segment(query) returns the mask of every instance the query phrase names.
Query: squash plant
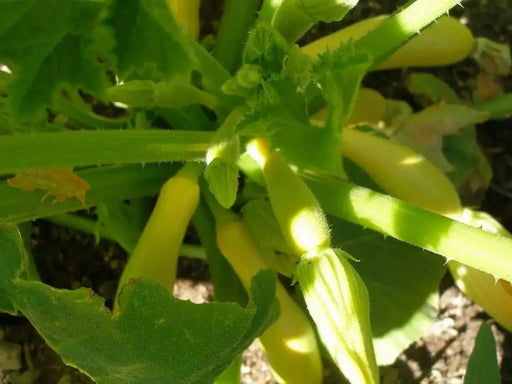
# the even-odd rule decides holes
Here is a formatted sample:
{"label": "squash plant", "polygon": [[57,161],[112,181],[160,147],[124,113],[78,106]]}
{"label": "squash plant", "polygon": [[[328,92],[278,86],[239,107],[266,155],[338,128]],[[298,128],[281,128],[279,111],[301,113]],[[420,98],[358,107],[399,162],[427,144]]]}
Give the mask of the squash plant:
{"label": "squash plant", "polygon": [[[405,102],[384,99],[377,91],[361,88],[363,77],[372,70],[452,64],[468,56],[477,44],[469,29],[445,15],[458,0],[416,0],[391,15],[363,21],[301,48],[296,43],[315,23],[339,21],[357,4],[357,0],[227,0],[217,36],[201,45],[198,41],[198,0],[22,0],[0,2],[0,311],[24,315],[64,360],[100,383],[239,383],[239,354],[258,336],[278,380],[288,383],[322,383],[322,359],[331,359],[351,383],[379,383],[378,365],[390,364],[407,345],[421,336],[435,315],[436,289],[447,263],[460,287],[506,328],[511,329],[512,239],[490,217],[462,208],[459,190],[488,187],[490,168],[475,142],[474,124],[510,113],[512,101],[508,94],[480,103],[464,104],[448,86],[430,75],[414,74],[409,89],[430,99],[430,105],[414,113]],[[88,289],[59,290],[41,282],[26,242],[28,223],[37,219],[47,219],[117,241],[131,255],[119,284],[113,310],[106,308],[100,296]],[[215,301],[198,306],[172,297],[178,255],[190,255],[190,245],[181,243],[189,223],[197,232],[211,270]],[[115,105],[115,113],[97,113],[96,105]],[[160,192],[150,217],[145,212],[147,202]]]}

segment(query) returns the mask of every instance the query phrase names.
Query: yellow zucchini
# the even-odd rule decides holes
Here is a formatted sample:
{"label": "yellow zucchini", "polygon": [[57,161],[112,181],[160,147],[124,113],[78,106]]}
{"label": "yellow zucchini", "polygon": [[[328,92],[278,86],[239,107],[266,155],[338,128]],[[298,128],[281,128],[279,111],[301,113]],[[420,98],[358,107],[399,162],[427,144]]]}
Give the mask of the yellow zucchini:
{"label": "yellow zucchini", "polygon": [[[259,339],[266,352],[268,360],[279,382],[291,384],[321,384],[323,375],[320,356],[313,328],[307,317],[285,290],[279,282],[276,288],[276,296],[280,304],[280,316],[275,323],[268,328]],[[259,270],[268,268],[264,263],[257,247],[244,223],[238,218],[226,219],[217,226],[217,244],[221,252],[232,266],[239,277],[246,290],[249,290],[250,280]]]}
{"label": "yellow zucchini", "polygon": [[[347,122],[347,125],[366,124],[375,124],[385,119],[386,115],[386,99],[378,92],[369,88],[361,88],[358,93],[352,112]],[[323,122],[327,119],[329,112],[329,108],[325,107],[316,112],[311,118],[312,122],[319,121]]]}
{"label": "yellow zucchini", "polygon": [[460,213],[461,205],[457,192],[450,180],[424,157],[410,148],[395,142],[350,128],[345,128],[342,132],[342,142],[341,153],[365,170],[384,190],[392,195],[426,209],[448,216],[455,216]]}
{"label": "yellow zucchini", "polygon": [[330,234],[328,224],[324,214],[316,198],[300,177],[296,175],[278,152],[270,150],[268,142],[261,138],[255,138],[247,146],[248,152],[259,164],[263,171],[273,211],[284,235],[296,257],[299,258],[308,253],[314,253],[319,250],[330,247]]}
{"label": "yellow zucchini", "polygon": [[200,192],[197,177],[198,173],[196,169],[191,169],[197,164],[191,164],[185,167],[167,181],[162,187],[155,206],[147,223],[122,274],[118,287],[118,294],[131,279],[145,278],[155,280],[172,292],[175,280],[180,247],[190,220],[199,202]]}
{"label": "yellow zucchini", "polygon": [[[420,67],[443,66],[455,63],[464,59],[471,53],[474,47],[474,39],[470,30],[455,18],[444,16],[439,19],[405,44],[394,52],[374,69],[379,70],[407,67]],[[356,40],[377,27],[388,16],[379,16],[361,21],[315,41],[301,48],[303,52],[314,58],[328,48],[333,49],[352,39]]]}
{"label": "yellow zucchini", "polygon": [[200,31],[200,23],[199,14],[200,4],[200,0],[167,0],[167,3],[177,22],[189,36],[196,40],[198,39]]}
{"label": "yellow zucchini", "polygon": [[[508,330],[512,331],[512,288],[509,282],[501,279],[497,280],[494,276],[451,260],[448,264],[450,271],[457,285],[463,293],[480,306],[493,318],[501,325]],[[484,212],[475,212],[468,209],[464,209],[460,221],[473,226],[481,228],[486,231],[502,235],[508,237],[512,236],[504,227],[488,214]]]}

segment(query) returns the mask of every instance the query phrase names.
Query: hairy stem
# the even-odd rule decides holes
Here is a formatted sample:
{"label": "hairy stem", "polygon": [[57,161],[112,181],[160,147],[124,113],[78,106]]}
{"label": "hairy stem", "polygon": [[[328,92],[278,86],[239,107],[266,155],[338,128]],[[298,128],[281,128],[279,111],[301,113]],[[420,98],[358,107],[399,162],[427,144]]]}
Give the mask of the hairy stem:
{"label": "hairy stem", "polygon": [[242,60],[242,55],[249,30],[253,25],[256,19],[256,14],[260,1],[258,0],[226,0],[225,4],[225,8],[217,36],[216,44],[212,55],[232,74],[239,68]]}
{"label": "hairy stem", "polygon": [[0,174],[16,173],[29,170],[46,168],[87,166],[103,164],[140,163],[182,161],[203,159],[211,141],[212,133],[200,131],[137,130],[100,130],[96,131],[87,131],[59,132],[39,134],[21,134],[2,137],[0,144]]}
{"label": "hairy stem", "polygon": [[478,229],[423,209],[387,195],[341,181],[321,181],[312,179],[307,182],[327,213],[427,250],[443,256],[449,260],[454,260],[508,281],[512,281],[512,239],[488,233]]}
{"label": "hairy stem", "polygon": [[374,60],[374,67],[381,62],[395,50],[405,43],[415,34],[431,23],[436,19],[449,11],[451,8],[460,3],[460,0],[440,0],[436,1],[428,0],[416,0],[404,9],[384,21],[376,28],[363,37],[355,41],[355,46],[354,48],[356,52],[362,51],[370,55]]}

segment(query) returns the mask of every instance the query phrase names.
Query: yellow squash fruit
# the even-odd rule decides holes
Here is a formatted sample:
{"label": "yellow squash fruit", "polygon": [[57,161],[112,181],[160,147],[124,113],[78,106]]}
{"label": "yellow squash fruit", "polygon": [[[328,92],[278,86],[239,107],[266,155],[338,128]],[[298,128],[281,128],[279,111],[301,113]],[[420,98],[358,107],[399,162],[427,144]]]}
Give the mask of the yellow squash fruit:
{"label": "yellow squash fruit", "polygon": [[[464,294],[480,306],[494,319],[503,327],[512,332],[512,288],[510,282],[496,278],[489,274],[451,260],[448,264],[450,271],[457,285]],[[491,216],[484,212],[476,212],[468,209],[464,209],[460,221],[473,226],[478,227],[486,231],[508,237],[512,236],[506,229]]]}
{"label": "yellow squash fruit", "polygon": [[177,22],[184,30],[191,37],[196,40],[198,39],[200,30],[200,21],[199,16],[200,0],[167,0],[167,3]]}
{"label": "yellow squash fruit", "polygon": [[[197,172],[185,166],[185,169],[180,170],[177,174],[169,179],[162,187],[155,206],[147,223],[122,274],[118,287],[118,296],[126,283],[133,279],[146,278],[156,281],[172,292],[176,276],[179,251],[190,220],[199,202],[200,191],[197,179]],[[114,306],[117,311],[117,299]]]}
{"label": "yellow squash fruit", "polygon": [[[379,70],[407,67],[420,67],[443,66],[455,63],[464,59],[471,53],[474,47],[474,39],[470,30],[455,18],[444,16],[433,23],[394,52],[374,69]],[[357,40],[378,26],[388,16],[379,16],[363,20],[317,40],[302,47],[303,52],[314,58],[328,48],[333,49],[350,40]]]}
{"label": "yellow squash fruit", "polygon": [[[280,383],[297,384],[321,384],[323,375],[321,360],[313,327],[304,313],[288,294],[279,282],[276,287],[276,296],[280,304],[280,317],[261,335],[259,339],[266,352],[268,360],[274,372]],[[249,290],[250,280],[258,271],[268,268],[264,263],[256,245],[243,221],[237,218],[223,220],[217,227],[217,245],[239,277],[246,290]]]}
{"label": "yellow squash fruit", "polygon": [[460,201],[456,189],[448,178],[425,158],[421,155],[408,147],[384,138],[350,128],[345,128],[342,132],[342,142],[341,153],[354,162],[368,173],[377,184],[390,194],[403,200],[429,210],[448,216],[457,216],[460,212]]}

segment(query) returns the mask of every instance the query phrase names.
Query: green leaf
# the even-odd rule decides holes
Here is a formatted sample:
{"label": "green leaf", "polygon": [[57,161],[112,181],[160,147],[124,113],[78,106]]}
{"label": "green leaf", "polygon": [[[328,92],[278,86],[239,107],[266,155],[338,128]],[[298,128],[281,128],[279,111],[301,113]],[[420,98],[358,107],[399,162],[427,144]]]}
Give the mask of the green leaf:
{"label": "green leaf", "polygon": [[46,120],[42,120],[34,116],[30,116],[14,119],[9,103],[9,99],[0,97],[0,135],[15,133],[53,132],[63,131],[67,129],[62,125],[58,124],[55,122],[49,122]]}
{"label": "green leaf", "polygon": [[497,384],[501,382],[497,358],[496,343],[491,328],[486,322],[482,322],[482,324],[476,338],[473,351],[469,359],[466,373],[464,379],[464,384],[479,384],[483,383],[490,384]]}
{"label": "green leaf", "polygon": [[[479,192],[487,190],[492,176],[492,170],[488,161],[477,142],[476,131],[474,125],[468,125],[459,129],[458,134],[445,136],[442,140],[442,154],[449,165],[453,167],[447,175],[457,188],[463,197],[467,194],[471,196]],[[411,75],[408,87],[409,91],[414,94],[428,98],[430,103],[436,103],[461,104],[457,95],[450,86],[433,75],[424,73],[415,73]],[[432,122],[431,127],[438,127],[437,122]],[[467,107],[461,106],[468,112]]]}
{"label": "green leaf", "polygon": [[430,106],[417,113],[409,117],[402,127],[397,127],[397,132],[393,135],[395,139],[422,154],[430,161],[440,169],[445,172],[449,172],[455,169],[453,165],[448,162],[443,151],[443,140],[446,135],[455,135],[460,133],[460,129],[466,126],[486,121],[490,117],[487,111],[478,111],[466,106],[457,104],[443,104]]}
{"label": "green leaf", "polygon": [[343,173],[339,153],[340,144],[338,135],[327,128],[314,126],[310,124],[306,106],[306,97],[301,85],[297,84],[295,77],[285,73],[271,79],[265,83],[261,94],[249,103],[252,110],[238,126],[241,134],[264,137],[270,141],[273,147],[279,150],[289,163],[303,169],[332,174],[338,176]]}
{"label": "green leaf", "polygon": [[110,15],[106,23],[113,29],[116,42],[114,52],[119,75],[123,80],[137,78],[157,81],[166,80],[173,78],[188,79],[190,73],[195,67],[195,59],[192,53],[190,45],[191,39],[185,35],[181,28],[177,24],[165,0],[114,0],[110,9]]}
{"label": "green leaf", "polygon": [[85,206],[76,199],[70,199],[60,203],[52,204],[50,199],[43,200],[44,190],[26,191],[11,187],[4,182],[0,182],[0,223],[10,222],[16,223],[92,207],[102,203],[132,199],[138,197],[154,195],[159,191],[163,183],[178,170],[179,164],[169,165],[149,164],[144,166],[138,165],[97,167],[79,171],[76,174],[91,185],[91,189],[87,192]]}
{"label": "green leaf", "polygon": [[379,365],[391,364],[406,347],[425,333],[437,314],[437,289],[445,269],[443,259],[421,249],[381,235],[373,231],[365,229],[333,217],[329,218],[333,243],[360,261],[352,264],[364,280],[368,290],[370,299],[370,317],[377,361]]}
{"label": "green leaf", "polygon": [[340,132],[342,128],[346,123],[352,112],[358,93],[362,79],[372,64],[370,57],[364,54],[358,54],[353,49],[352,43],[341,46],[334,51],[328,51],[320,55],[313,71],[322,89],[324,97],[330,109],[329,115],[326,124],[335,132]]}
{"label": "green leaf", "polygon": [[17,231],[10,227],[0,238],[8,246],[0,255],[0,265],[10,267],[6,270],[2,269],[2,299],[7,298],[27,317],[52,348],[56,350],[66,362],[85,372],[99,384],[134,383],[211,383],[231,362],[242,351],[276,319],[278,313],[275,295],[276,281],[275,274],[269,271],[260,272],[252,281],[250,301],[246,309],[232,303],[214,303],[198,305],[174,298],[170,292],[158,284],[148,280],[137,281],[125,287],[120,298],[120,312],[114,316],[103,306],[103,301],[90,290],[84,288],[73,291],[55,289],[40,282],[17,279],[16,275],[22,261],[22,247],[15,245]]}
{"label": "green leaf", "polygon": [[460,129],[458,135],[453,135],[445,137],[443,143],[443,151],[448,162],[454,167],[453,171],[448,173],[447,175],[457,188],[462,197],[468,192],[471,196],[479,192],[482,194],[488,189],[492,176],[492,168],[477,141],[476,128],[471,125]]}
{"label": "green leaf", "polygon": [[278,32],[267,24],[260,23],[250,32],[243,55],[243,63],[257,65],[261,67],[264,72],[263,75],[266,77],[273,73],[278,73],[282,70],[285,57],[291,47]]}
{"label": "green leaf", "polygon": [[471,55],[473,59],[477,62],[482,70],[493,75],[507,76],[512,68],[512,59],[509,44],[501,44],[484,37],[478,37],[475,42],[475,47]]}
{"label": "green leaf", "polygon": [[6,63],[13,72],[14,78],[7,88],[13,117],[17,119],[37,114],[42,114],[45,107],[52,106],[59,91],[65,88],[82,89],[102,97],[106,84],[106,77],[102,66],[97,59],[96,27],[100,20],[106,4],[104,0],[30,0],[21,2],[4,1],[0,3],[1,24],[0,29],[0,62]]}

